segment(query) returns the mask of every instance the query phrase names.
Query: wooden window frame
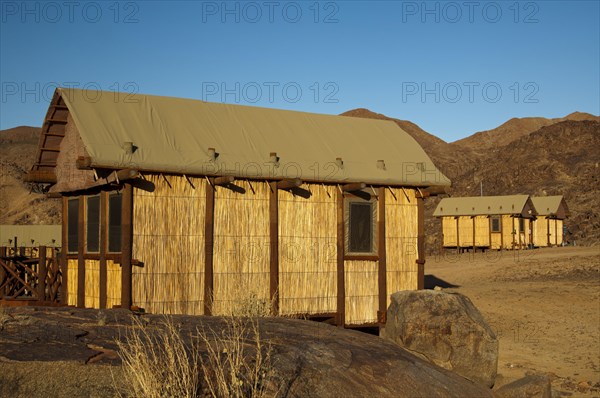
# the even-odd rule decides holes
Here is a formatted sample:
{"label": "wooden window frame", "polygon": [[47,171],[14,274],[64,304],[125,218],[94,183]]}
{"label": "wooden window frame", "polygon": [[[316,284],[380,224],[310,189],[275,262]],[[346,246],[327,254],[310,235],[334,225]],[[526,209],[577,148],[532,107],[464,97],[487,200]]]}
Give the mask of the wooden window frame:
{"label": "wooden window frame", "polygon": [[[490,232],[493,233],[501,233],[502,231],[502,220],[500,216],[491,216],[490,219]],[[498,223],[498,228],[496,229],[494,229],[494,221],[497,221]]]}
{"label": "wooden window frame", "polygon": [[520,233],[525,233],[525,219],[520,217],[518,219],[518,229]]}
{"label": "wooden window frame", "polygon": [[[102,243],[101,236],[102,210],[102,199],[100,193],[95,195],[88,195],[84,196],[85,227],[84,231],[85,237],[85,241],[84,250],[86,254],[99,254],[101,250]],[[88,235],[89,231],[89,200],[92,198],[98,198],[98,220],[97,224],[98,232],[97,238],[98,238],[98,250],[89,250],[89,239]]]}
{"label": "wooden window frame", "polygon": [[[68,254],[77,254],[79,242],[78,243],[79,229],[78,219],[79,215],[79,197],[71,197],[67,199],[67,226],[66,224],[67,232],[67,242],[66,246]],[[74,243],[70,241],[73,236],[70,230],[70,225],[74,222],[75,224],[75,237],[74,242],[75,246],[75,250],[71,250],[71,245]],[[72,203],[75,203],[76,207],[75,217],[70,217],[72,216],[70,207]]]}
{"label": "wooden window frame", "polygon": [[[379,233],[377,224],[379,211],[377,197],[373,197],[369,200],[364,199],[357,197],[344,197],[344,230],[345,234],[344,245],[344,258],[350,260],[378,260],[379,251],[378,242],[378,237]],[[371,209],[371,250],[367,252],[358,252],[350,250],[350,245],[351,233],[350,229],[351,225],[350,216],[350,209],[353,203],[369,205]]]}
{"label": "wooden window frame", "polygon": [[[120,254],[122,251],[122,212],[122,204],[123,196],[122,192],[117,191],[113,191],[108,193],[106,203],[107,219],[107,229],[106,250],[108,254]],[[119,251],[111,251],[111,236],[113,235],[111,232],[111,208],[110,204],[112,196],[119,196],[121,199],[118,205],[114,208],[119,214],[120,221],[119,219],[118,227],[121,229],[118,238],[116,242],[119,246]]]}

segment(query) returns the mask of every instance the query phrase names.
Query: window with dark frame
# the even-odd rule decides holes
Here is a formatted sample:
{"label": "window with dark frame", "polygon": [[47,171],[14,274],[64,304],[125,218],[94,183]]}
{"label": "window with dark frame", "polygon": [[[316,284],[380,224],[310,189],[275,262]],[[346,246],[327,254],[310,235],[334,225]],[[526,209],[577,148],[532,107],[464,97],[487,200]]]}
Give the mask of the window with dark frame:
{"label": "window with dark frame", "polygon": [[519,232],[525,232],[525,220],[523,218],[519,218]]}
{"label": "window with dark frame", "polygon": [[86,252],[91,253],[98,253],[100,249],[100,196],[91,196],[86,198]]}
{"label": "window with dark frame", "polygon": [[122,197],[119,193],[109,194],[108,201],[108,251],[112,253],[117,253],[121,251],[121,211]]}
{"label": "window with dark frame", "polygon": [[374,219],[373,221],[375,203],[369,202],[349,202],[348,229],[348,252],[353,253],[370,254],[374,254],[375,250],[374,240]]}
{"label": "window with dark frame", "polygon": [[79,206],[79,202],[78,198],[68,199],[67,206],[67,251],[70,253],[76,253],[78,250],[78,222]]}
{"label": "window with dark frame", "polygon": [[501,232],[500,227],[500,218],[498,217],[492,217],[491,220],[491,232]]}

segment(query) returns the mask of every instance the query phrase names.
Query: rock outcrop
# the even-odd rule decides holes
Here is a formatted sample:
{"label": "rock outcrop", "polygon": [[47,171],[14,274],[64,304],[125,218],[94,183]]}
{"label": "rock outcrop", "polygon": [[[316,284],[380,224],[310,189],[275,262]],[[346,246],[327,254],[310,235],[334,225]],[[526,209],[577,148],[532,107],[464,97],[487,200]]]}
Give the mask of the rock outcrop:
{"label": "rock outcrop", "polygon": [[545,375],[529,375],[505,385],[495,391],[499,398],[552,398],[552,394],[551,383],[549,377]]}
{"label": "rock outcrop", "polygon": [[452,371],[472,381],[491,388],[496,378],[498,358],[498,341],[493,331],[478,310],[466,296],[456,293],[447,293],[440,291],[422,290],[420,291],[402,291],[393,294],[391,303],[387,312],[387,322],[383,334],[384,338],[420,355],[439,366]]}
{"label": "rock outcrop", "polygon": [[[280,318],[261,318],[258,323],[262,341],[271,345],[274,372],[280,396],[291,397],[493,397],[492,391],[417,357],[400,347],[379,337],[315,322]],[[13,397],[30,396],[32,391],[43,391],[47,387],[56,397],[71,396],[78,383],[87,396],[101,396],[114,385],[113,377],[92,378],[108,367],[115,368],[115,375],[120,375],[120,362],[111,352],[119,350],[114,341],[125,335],[125,327],[131,325],[131,313],[123,310],[103,310],[101,314],[95,310],[67,308],[10,309],[0,333],[0,396],[7,394]],[[179,327],[182,336],[194,336],[200,328],[222,330],[228,325],[222,317],[172,316],[172,321]],[[46,364],[56,362],[77,364],[77,371],[69,371],[69,376],[63,378],[63,387],[56,383],[56,376],[42,376],[52,368]],[[157,315],[141,315],[142,323],[151,326],[159,325],[165,318]],[[26,362],[27,366],[15,366],[13,361]],[[34,374],[38,377],[24,377]]]}

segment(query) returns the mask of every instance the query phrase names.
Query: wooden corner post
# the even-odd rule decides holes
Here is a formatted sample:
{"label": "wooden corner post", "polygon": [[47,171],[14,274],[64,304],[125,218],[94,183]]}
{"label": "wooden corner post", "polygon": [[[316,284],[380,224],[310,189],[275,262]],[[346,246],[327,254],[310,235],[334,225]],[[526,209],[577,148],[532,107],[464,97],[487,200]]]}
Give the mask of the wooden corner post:
{"label": "wooden corner post", "polygon": [[85,308],[85,259],[84,255],[85,245],[85,196],[79,196],[78,201],[78,256],[77,289],[77,307],[81,308]]}
{"label": "wooden corner post", "polygon": [[204,315],[212,315],[213,292],[214,286],[213,276],[214,246],[214,218],[215,196],[215,187],[212,180],[209,178],[206,184],[205,225],[204,235],[205,233],[205,250],[204,291]]}
{"label": "wooden corner post", "polygon": [[122,201],[122,212],[121,261],[121,308],[130,309],[132,304],[132,266],[133,232],[133,188],[131,184],[125,183],[124,185]]}
{"label": "wooden corner post", "polygon": [[46,281],[47,271],[46,246],[39,246],[39,262],[38,275],[37,296],[38,301],[45,301]]}
{"label": "wooden corner post", "polygon": [[101,309],[106,308],[107,304],[107,262],[106,257],[108,241],[108,193],[102,190],[100,198],[100,237],[99,260],[99,306]]}
{"label": "wooden corner post", "polygon": [[[424,197],[421,195],[417,195],[418,226],[417,249],[418,253],[417,254],[418,256],[416,261],[418,266],[417,283],[417,289],[419,290],[424,289],[424,276],[425,254],[425,218]],[[457,222],[457,246],[458,244],[458,220]]]}
{"label": "wooden corner post", "polygon": [[68,235],[68,199],[64,195],[62,198],[62,218],[61,241],[60,266],[61,275],[60,296],[60,301],[62,305],[68,305],[68,259],[67,255],[68,249],[68,241],[67,243]]}
{"label": "wooden corner post", "polygon": [[378,271],[378,304],[379,312],[378,320],[380,323],[384,323],[385,315],[387,308],[387,278],[386,280],[387,266],[386,239],[386,212],[385,187],[380,187],[378,190],[378,213],[379,217],[378,222],[378,252],[379,256]]}
{"label": "wooden corner post", "polygon": [[278,240],[278,236],[279,232],[278,227],[278,193],[277,182],[270,182],[269,213],[270,256],[270,296],[272,304],[272,314],[276,317],[279,313],[279,295],[278,291],[279,287],[279,263]]}
{"label": "wooden corner post", "polygon": [[337,255],[336,259],[337,263],[337,311],[338,321],[337,323],[339,327],[345,327],[345,284],[344,261],[344,213],[344,199],[343,194],[338,188],[337,193],[337,199],[336,203],[337,211],[337,242],[336,240]]}

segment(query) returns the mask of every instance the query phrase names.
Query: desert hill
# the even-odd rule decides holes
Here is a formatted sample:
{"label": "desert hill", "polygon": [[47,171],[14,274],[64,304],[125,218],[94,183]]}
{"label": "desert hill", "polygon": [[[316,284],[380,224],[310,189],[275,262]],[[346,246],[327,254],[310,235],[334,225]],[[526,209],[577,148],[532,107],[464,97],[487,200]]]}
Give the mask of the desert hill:
{"label": "desert hill", "polygon": [[494,129],[475,133],[470,136],[454,142],[450,145],[470,149],[481,155],[486,152],[506,145],[543,127],[565,121],[581,121],[585,120],[600,121],[600,117],[586,113],[578,112],[574,112],[562,118],[549,119],[540,117],[513,118]]}
{"label": "desert hill", "polygon": [[0,224],[59,224],[61,217],[60,201],[56,199],[46,199],[44,195],[31,191],[32,187],[23,182],[23,174],[29,171],[35,159],[40,132],[40,128],[24,126],[0,131]]}

